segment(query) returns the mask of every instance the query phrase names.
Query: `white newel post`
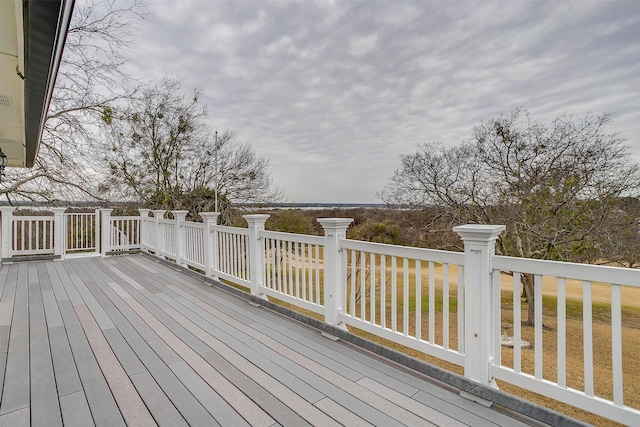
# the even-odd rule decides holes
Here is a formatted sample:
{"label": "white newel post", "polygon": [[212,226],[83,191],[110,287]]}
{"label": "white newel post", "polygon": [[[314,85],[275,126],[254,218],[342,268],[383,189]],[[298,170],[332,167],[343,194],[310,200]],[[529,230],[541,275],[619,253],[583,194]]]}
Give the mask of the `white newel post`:
{"label": "white newel post", "polygon": [[157,256],[162,258],[163,248],[161,247],[163,243],[164,237],[161,233],[160,226],[160,220],[164,218],[165,210],[161,209],[162,210],[152,210],[154,215],[155,239],[155,243],[154,241],[155,247],[154,249],[156,257]]}
{"label": "white newel post", "polygon": [[172,212],[175,222],[175,231],[174,236],[176,240],[176,264],[186,266],[184,262],[184,239],[183,232],[185,219],[188,212],[188,210],[177,210]]}
{"label": "white newel post", "polygon": [[205,275],[217,279],[215,272],[218,271],[217,242],[217,233],[211,228],[217,224],[218,218],[221,214],[217,212],[201,212],[199,215],[203,218],[204,226],[204,251],[205,271]]}
{"label": "white newel post", "polygon": [[112,209],[100,209],[102,218],[101,221],[102,228],[101,251],[101,256],[106,258],[107,253],[111,251],[111,220],[110,220]]}
{"label": "white newel post", "polygon": [[138,209],[140,216],[139,234],[139,238],[140,250],[148,252],[148,246],[146,246],[147,242],[148,234],[148,230],[146,230],[147,224],[145,224],[145,220],[149,215],[150,209]]}
{"label": "white newel post", "polygon": [[347,329],[344,323],[339,322],[339,314],[345,309],[345,290],[346,280],[342,264],[342,251],[340,248],[340,241],[346,238],[346,232],[349,225],[354,220],[351,218],[319,218],[318,221],[323,227],[325,236],[324,257],[324,294],[325,322],[343,329]]}
{"label": "white newel post", "polygon": [[[505,230],[505,225],[491,225],[469,224],[452,228],[455,232],[459,234],[464,243],[465,250],[464,273],[464,287],[465,303],[464,307],[465,341],[464,375],[474,381],[497,388],[495,381],[491,376],[490,367],[493,356],[493,344],[494,334],[492,325],[493,311],[501,307],[494,307],[491,274],[491,261],[495,253],[495,242],[501,232]],[[489,403],[468,393],[462,391],[461,395],[484,404]]]}
{"label": "white newel post", "polygon": [[66,241],[64,221],[64,213],[66,210],[66,208],[51,208],[54,214],[54,258],[64,258],[64,249],[63,245],[65,245]]}
{"label": "white newel post", "polygon": [[0,207],[1,219],[1,227],[0,234],[1,232],[0,262],[6,262],[10,261],[12,257],[13,219],[13,215],[14,207],[4,206]]}
{"label": "white newel post", "polygon": [[100,218],[100,209],[96,209],[94,213],[94,233],[95,251],[96,255],[101,253],[100,242],[101,225]]}
{"label": "white newel post", "polygon": [[249,230],[249,236],[248,240],[249,250],[250,280],[251,286],[251,294],[264,299],[268,298],[259,290],[264,283],[264,252],[262,242],[259,237],[259,232],[264,230],[266,221],[270,215],[266,214],[254,214],[252,215],[243,215],[248,224]]}

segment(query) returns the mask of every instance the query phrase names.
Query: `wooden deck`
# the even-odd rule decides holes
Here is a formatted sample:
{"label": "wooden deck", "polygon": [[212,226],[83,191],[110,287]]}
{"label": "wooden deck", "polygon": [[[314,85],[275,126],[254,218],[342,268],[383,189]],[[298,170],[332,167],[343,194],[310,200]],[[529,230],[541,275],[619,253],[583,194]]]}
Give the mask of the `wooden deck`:
{"label": "wooden deck", "polygon": [[373,357],[348,344],[323,337],[318,331],[201,282],[197,279],[139,254],[109,258],[89,258],[19,263],[0,268],[0,426],[85,426],[152,425],[233,426],[378,425],[383,426],[470,425],[474,426],[523,425],[522,421],[465,399],[423,376]]}

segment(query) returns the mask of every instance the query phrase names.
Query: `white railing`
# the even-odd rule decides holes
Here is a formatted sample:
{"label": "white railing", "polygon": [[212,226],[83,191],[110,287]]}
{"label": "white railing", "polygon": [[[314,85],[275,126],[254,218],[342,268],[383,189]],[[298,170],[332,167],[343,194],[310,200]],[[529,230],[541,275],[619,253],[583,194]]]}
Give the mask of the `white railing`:
{"label": "white railing", "polygon": [[161,253],[176,260],[177,256],[177,243],[176,239],[175,232],[174,220],[166,219],[159,219],[159,226],[157,236],[159,241],[158,244],[161,249]]}
{"label": "white railing", "polygon": [[[343,269],[346,273],[347,282],[344,288],[346,307],[340,318],[345,323],[406,346],[459,365],[464,364],[464,319],[462,315],[464,304],[463,270],[464,254],[381,244],[350,240],[342,240],[341,247],[345,252]],[[426,295],[422,292],[427,285]]]}
{"label": "white railing", "polygon": [[110,217],[110,243],[109,247],[110,251],[128,251],[141,248],[141,237],[140,216],[118,216],[116,217]]}
{"label": "white railing", "polygon": [[14,216],[13,220],[11,236],[12,236],[12,254],[16,256],[29,255],[54,255],[54,216]]}
{"label": "white railing", "polygon": [[147,216],[148,211],[141,210],[141,216],[111,216],[112,209],[100,209],[101,217],[101,241],[100,254],[103,256],[110,254],[125,252],[140,249],[142,248],[143,229],[142,223]]}
{"label": "white railing", "polygon": [[[119,249],[139,248],[199,270],[208,276],[246,286],[258,299],[272,297],[322,315],[326,323],[345,329],[349,325],[463,367],[465,378],[486,386],[493,386],[495,380],[504,381],[627,425],[640,425],[640,409],[629,406],[630,396],[623,394],[637,367],[631,365],[638,357],[625,342],[637,339],[636,331],[624,324],[623,302],[638,297],[640,290],[640,270],[494,256],[495,240],[505,227],[471,225],[455,227],[465,243],[465,254],[363,242],[345,239],[350,219],[331,218],[319,220],[325,231],[325,237],[296,235],[263,230],[268,215],[247,215],[248,228],[217,226],[218,213],[201,213],[205,223],[185,221],[186,211],[172,211],[174,219],[164,219],[164,211],[141,210],[141,217],[109,218],[110,209],[102,209],[102,254]],[[4,207],[2,211],[2,260],[14,248],[13,254],[56,251],[57,218],[63,216],[60,210],[54,211],[54,217],[16,217],[6,226]],[[533,282],[535,307],[533,326],[523,325],[522,281]],[[577,362],[582,366],[583,375],[568,375],[567,365]],[[502,345],[504,330],[511,331],[511,349]],[[107,226],[118,231],[105,240]],[[568,289],[579,290],[577,298],[568,296]],[[582,316],[576,320],[576,303]]]}
{"label": "white railing", "polygon": [[214,248],[214,257],[216,260],[214,271],[215,276],[247,286],[250,284],[251,276],[249,268],[249,252],[248,247],[249,233],[248,229],[234,227],[212,226],[212,232],[215,236],[213,241],[218,242]]}
{"label": "white railing", "polygon": [[142,216],[141,221],[141,248],[147,250],[151,250],[157,246],[157,240],[156,229],[155,225],[154,218],[146,216]]}
{"label": "white railing", "polygon": [[185,222],[183,225],[182,235],[184,251],[183,262],[187,265],[202,270],[206,269],[205,250],[205,225],[201,223]]}
{"label": "white railing", "polygon": [[[496,256],[493,259],[493,275],[494,303],[498,308],[506,301],[511,301],[512,308],[503,313],[499,310],[494,311],[494,334],[499,335],[505,322],[513,327],[513,349],[504,349],[498,340],[494,341],[493,377],[586,410],[606,416],[619,422],[631,425],[639,421],[638,411],[625,407],[623,365],[628,371],[638,367],[628,366],[637,354],[623,351],[623,342],[630,340],[635,332],[622,327],[622,309],[623,293],[637,299],[640,286],[640,270]],[[534,284],[534,326],[525,332],[522,327],[521,302],[522,282],[525,276]],[[580,295],[580,304],[575,308],[567,303],[567,289]],[[582,375],[567,375],[567,363],[582,365]],[[567,308],[582,314],[581,319],[577,321],[567,317]],[[598,323],[594,324],[594,307],[602,312]],[[534,350],[523,350],[523,338],[525,346],[530,345]],[[594,378],[605,379],[600,383],[594,383]],[[594,286],[597,291],[597,302],[594,298]],[[605,319],[610,325],[603,325]]]}
{"label": "white railing", "polygon": [[324,263],[322,249],[325,239],[317,236],[301,235],[268,231],[262,231],[258,234],[263,243],[261,250],[264,255],[264,280],[261,289],[265,295],[274,297],[317,313],[324,313],[323,291],[322,280]]}
{"label": "white railing", "polygon": [[2,238],[0,245],[1,262],[11,262],[15,259],[26,259],[30,256],[62,257],[66,243],[64,236],[64,214],[65,208],[49,208],[48,210],[53,212],[53,216],[45,214],[41,215],[19,216],[14,215],[15,207],[1,206],[0,211],[2,217],[0,234]]}
{"label": "white railing", "polygon": [[[64,258],[67,254],[86,255],[105,255],[115,252],[136,250],[141,248],[142,228],[140,224],[144,216],[129,216],[111,217],[111,209],[100,209],[90,213],[65,212],[66,208],[46,208],[46,210],[53,211],[53,215],[29,216],[14,215],[14,207],[0,207],[2,218],[2,239],[0,252],[2,263],[20,259],[27,259],[31,256],[46,256],[56,258]],[[152,226],[148,229],[155,230]]]}

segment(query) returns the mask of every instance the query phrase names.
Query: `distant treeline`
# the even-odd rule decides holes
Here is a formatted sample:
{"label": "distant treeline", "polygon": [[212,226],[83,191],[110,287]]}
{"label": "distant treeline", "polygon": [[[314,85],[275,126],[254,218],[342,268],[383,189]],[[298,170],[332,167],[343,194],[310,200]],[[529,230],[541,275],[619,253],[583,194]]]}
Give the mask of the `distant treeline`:
{"label": "distant treeline", "polygon": [[[254,209],[269,208],[281,208],[310,209],[331,209],[335,208],[340,209],[377,208],[384,208],[385,204],[380,203],[290,203],[255,203],[237,204],[238,208]],[[10,203],[5,200],[0,202],[0,206],[26,206],[24,207],[59,206],[88,207],[101,207],[126,206],[139,205],[138,203],[132,202],[108,202],[86,201],[61,201],[54,203],[46,203],[31,201],[13,201]]]}

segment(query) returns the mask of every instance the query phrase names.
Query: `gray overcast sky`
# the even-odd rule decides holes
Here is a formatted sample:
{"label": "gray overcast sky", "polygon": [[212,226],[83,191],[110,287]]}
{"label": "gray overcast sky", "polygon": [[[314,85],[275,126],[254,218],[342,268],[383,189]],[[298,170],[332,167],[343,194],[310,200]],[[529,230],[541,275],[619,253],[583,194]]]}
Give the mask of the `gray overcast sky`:
{"label": "gray overcast sky", "polygon": [[290,202],[378,202],[375,194],[383,189],[399,163],[399,154],[413,152],[419,143],[436,141],[451,145],[470,138],[473,126],[520,106],[529,109],[535,119],[546,122],[563,113],[610,112],[616,114],[609,130],[619,132],[631,144],[635,161],[640,161],[640,0],[580,1],[266,1],[213,1],[157,0],[134,48],[137,55],[131,65],[133,73],[156,79],[166,75],[182,77],[185,89],[202,88],[209,111],[208,124],[215,130],[235,130],[240,140],[250,142],[258,153],[270,159],[272,176]]}

